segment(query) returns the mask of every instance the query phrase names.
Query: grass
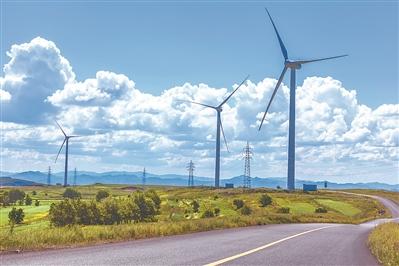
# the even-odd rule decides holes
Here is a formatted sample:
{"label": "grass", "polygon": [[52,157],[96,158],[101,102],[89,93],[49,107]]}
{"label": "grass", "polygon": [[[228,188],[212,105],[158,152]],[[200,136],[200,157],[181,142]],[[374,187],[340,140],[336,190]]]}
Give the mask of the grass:
{"label": "grass", "polygon": [[346,190],[344,191],[355,193],[363,194],[380,196],[391,200],[397,204],[399,205],[399,192],[390,191],[382,190],[364,189],[353,189],[351,190]]}
{"label": "grass", "polygon": [[386,223],[378,226],[373,230],[369,236],[368,243],[371,250],[381,264],[385,266],[399,266],[399,224],[395,223]]}
{"label": "grass", "polygon": [[[361,197],[339,193],[321,191],[308,193],[304,193],[299,191],[289,192],[283,190],[261,189],[244,190],[240,189],[216,189],[203,187],[187,188],[153,186],[162,199],[161,209],[156,222],[102,226],[76,226],[61,228],[55,228],[50,226],[47,215],[50,203],[61,200],[64,187],[24,187],[20,188],[34,199],[40,200],[42,206],[20,206],[25,210],[26,216],[24,223],[16,226],[12,235],[9,234],[8,217],[9,207],[0,209],[0,251],[20,249],[27,250],[83,245],[176,234],[235,227],[277,223],[300,223],[314,222],[347,223],[356,224],[376,218],[388,217],[388,214],[379,215],[379,210],[385,209],[379,202],[371,198]],[[82,200],[93,200],[100,189],[106,189],[113,197],[125,197],[137,189],[142,188],[117,185],[92,185],[75,187],[82,195]],[[248,216],[242,216],[232,203],[234,199],[242,199],[252,210],[252,214]],[[205,210],[220,208],[220,216],[213,218],[200,218]],[[267,193],[273,200],[272,204],[266,207],[260,207],[259,198],[263,193]],[[200,209],[198,213],[193,212],[191,202],[195,199],[200,203]],[[315,213],[316,207],[326,207],[329,211],[323,214]],[[280,207],[290,207],[290,213],[286,214],[279,213]],[[36,196],[31,195],[33,190],[37,192]]]}

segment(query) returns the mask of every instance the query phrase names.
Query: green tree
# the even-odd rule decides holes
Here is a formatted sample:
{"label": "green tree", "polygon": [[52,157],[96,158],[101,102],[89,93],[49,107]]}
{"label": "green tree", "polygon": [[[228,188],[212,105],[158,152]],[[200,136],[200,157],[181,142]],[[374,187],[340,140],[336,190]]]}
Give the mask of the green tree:
{"label": "green tree", "polygon": [[109,192],[108,192],[104,190],[99,190],[96,195],[96,201],[99,201],[97,202],[101,201],[101,200],[106,198],[109,197]]}
{"label": "green tree", "polygon": [[40,205],[40,201],[36,199],[35,202],[35,206],[39,206]]}
{"label": "green tree", "polygon": [[2,191],[4,192],[0,194],[0,204],[4,207],[9,205],[10,204],[9,197],[9,192],[7,191]]}
{"label": "green tree", "polygon": [[66,189],[63,194],[63,196],[64,198],[75,199],[81,198],[81,194],[77,191],[71,188],[66,188]]}
{"label": "green tree", "polygon": [[17,189],[11,189],[8,193],[9,202],[11,203],[15,203],[16,201],[21,200],[23,201],[25,197],[25,192]]}
{"label": "green tree", "polygon": [[206,209],[202,215],[202,218],[207,218],[214,217],[215,215],[213,211],[209,209]]}
{"label": "green tree", "polygon": [[103,224],[109,225],[117,223],[118,225],[121,221],[121,218],[118,204],[117,200],[109,197],[102,201],[100,205],[100,210]]}
{"label": "green tree", "polygon": [[243,207],[244,205],[244,201],[241,199],[234,199],[233,201],[233,205],[235,205],[237,209],[239,209]]}
{"label": "green tree", "polygon": [[159,212],[161,205],[161,200],[159,196],[156,192],[156,191],[152,189],[150,190],[149,190],[145,192],[145,196],[151,199],[153,202],[157,211],[158,212]]}
{"label": "green tree", "polygon": [[55,226],[63,226],[73,224],[76,222],[75,216],[76,217],[75,209],[73,205],[71,200],[67,199],[57,203],[52,203],[50,207],[49,214],[50,223]]}
{"label": "green tree", "polygon": [[25,198],[25,205],[28,206],[32,205],[32,199],[29,195],[28,193]]}
{"label": "green tree", "polygon": [[259,203],[261,204],[261,207],[265,207],[271,204],[272,203],[272,199],[269,195],[265,194],[262,194],[259,199]]}
{"label": "green tree", "polygon": [[199,212],[200,204],[197,202],[199,201],[193,200],[193,202],[191,203],[193,210],[194,213],[198,213]]}
{"label": "green tree", "polygon": [[12,233],[14,229],[15,224],[19,224],[23,222],[25,216],[24,212],[22,208],[16,209],[14,206],[11,211],[10,211],[8,215],[10,228],[10,233]]}
{"label": "green tree", "polygon": [[214,208],[214,212],[215,216],[219,216],[220,214],[220,208],[216,208],[218,207]]}
{"label": "green tree", "polygon": [[34,189],[34,191],[32,191],[32,195],[34,196],[38,194],[37,193]]}
{"label": "green tree", "polygon": [[156,214],[156,211],[155,206],[152,200],[148,198],[146,198],[142,192],[136,192],[134,198],[134,202],[138,207],[140,211],[140,221],[153,221]]}

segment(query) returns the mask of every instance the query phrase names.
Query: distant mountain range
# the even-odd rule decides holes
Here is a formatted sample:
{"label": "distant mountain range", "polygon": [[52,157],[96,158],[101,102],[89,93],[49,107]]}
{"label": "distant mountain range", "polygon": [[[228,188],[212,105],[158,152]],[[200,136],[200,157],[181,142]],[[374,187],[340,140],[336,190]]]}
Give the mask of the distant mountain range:
{"label": "distant mountain range", "polygon": [[[78,185],[84,185],[97,183],[110,184],[142,184],[142,172],[135,172],[117,171],[100,173],[84,171],[78,171],[76,181]],[[3,178],[9,178],[16,179],[15,186],[29,185],[21,181],[30,181],[36,183],[47,184],[47,173],[36,171],[29,171],[27,172],[14,173],[8,172],[0,172],[0,185],[5,186],[7,182],[9,187],[11,181]],[[150,173],[146,173],[146,184],[151,185],[187,186],[187,176],[183,175],[171,174],[158,175]],[[341,183],[327,182],[327,187],[331,189],[381,189],[395,191],[399,191],[399,184],[394,185],[376,182],[366,183]],[[278,186],[286,188],[286,178],[276,177],[263,178],[253,177],[251,182],[253,187],[264,187],[275,188]],[[215,183],[212,178],[194,176],[194,182],[196,186],[211,186]],[[221,186],[225,186],[226,183],[232,183],[236,187],[241,186],[243,178],[241,175],[227,179],[221,179]],[[302,188],[303,184],[315,184],[320,188],[324,187],[324,181],[309,181],[296,179],[296,188]],[[63,184],[63,172],[51,174],[51,184],[54,185],[57,183]],[[68,183],[73,185],[73,179],[74,173],[72,171],[68,173]]]}

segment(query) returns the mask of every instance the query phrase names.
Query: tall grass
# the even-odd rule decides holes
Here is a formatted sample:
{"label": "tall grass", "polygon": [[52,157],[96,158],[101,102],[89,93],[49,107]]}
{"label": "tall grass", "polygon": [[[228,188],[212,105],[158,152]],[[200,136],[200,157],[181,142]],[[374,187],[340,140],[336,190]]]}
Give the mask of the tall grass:
{"label": "tall grass", "polygon": [[379,262],[386,266],[399,266],[399,224],[395,223],[387,223],[378,226],[370,233],[368,241],[369,246],[372,252],[377,258]]}

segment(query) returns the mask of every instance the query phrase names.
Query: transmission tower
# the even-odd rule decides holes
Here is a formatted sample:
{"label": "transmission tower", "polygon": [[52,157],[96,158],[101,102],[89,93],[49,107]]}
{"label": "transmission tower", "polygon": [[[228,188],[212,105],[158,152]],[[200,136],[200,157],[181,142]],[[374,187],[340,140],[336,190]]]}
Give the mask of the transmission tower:
{"label": "transmission tower", "polygon": [[253,154],[252,149],[249,145],[249,143],[247,140],[247,144],[246,146],[243,150],[243,155],[245,162],[244,167],[243,186],[245,188],[251,188],[251,181],[250,166],[250,162],[252,158]]}
{"label": "transmission tower", "polygon": [[73,186],[76,186],[77,176],[77,170],[78,169],[74,168],[74,173]]}
{"label": "transmission tower", "polygon": [[188,185],[189,187],[193,187],[194,185],[194,175],[193,175],[195,167],[195,166],[191,159],[189,164],[188,162],[187,169],[189,173],[188,178]]}
{"label": "transmission tower", "polygon": [[51,184],[51,166],[49,166],[48,169],[47,181],[47,185],[50,186]]}
{"label": "transmission tower", "polygon": [[146,184],[146,170],[144,167],[142,175],[142,185],[145,186]]}

